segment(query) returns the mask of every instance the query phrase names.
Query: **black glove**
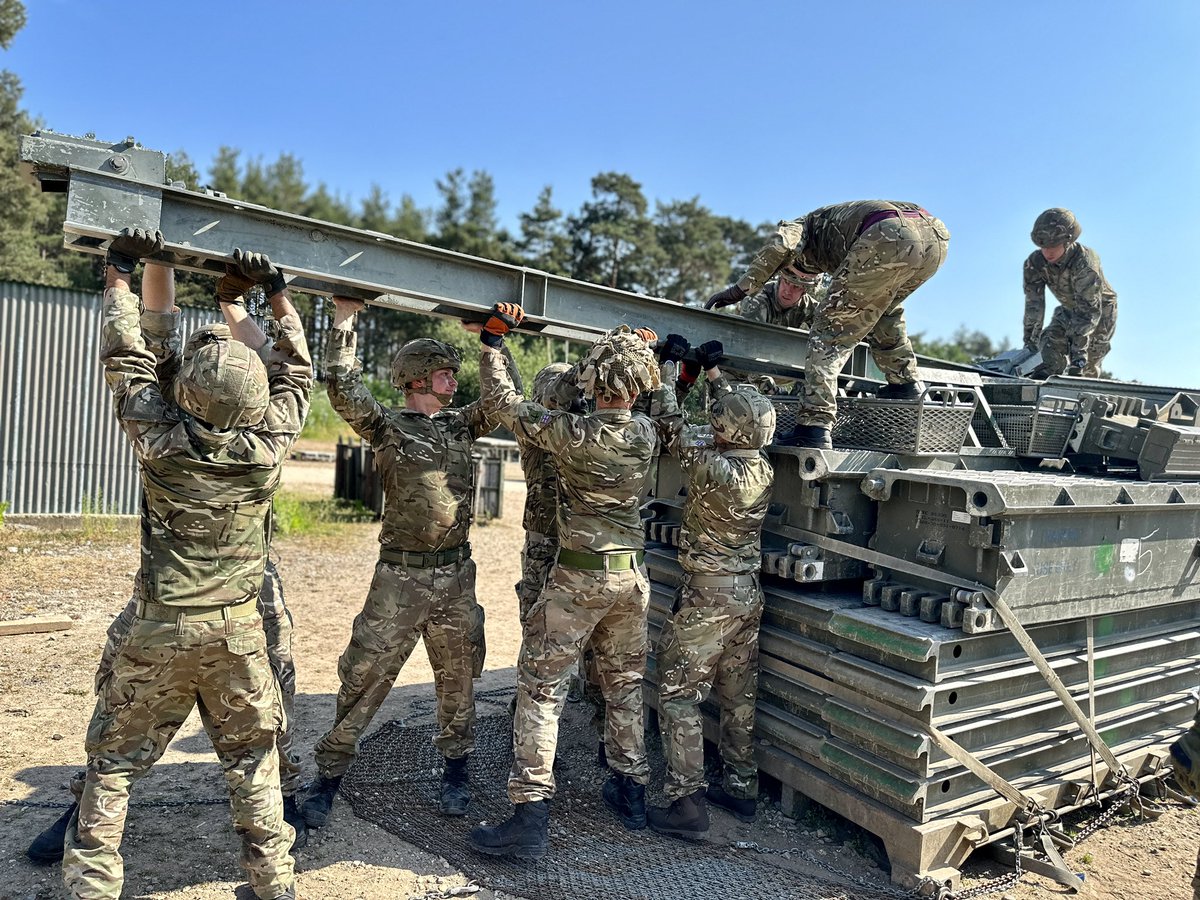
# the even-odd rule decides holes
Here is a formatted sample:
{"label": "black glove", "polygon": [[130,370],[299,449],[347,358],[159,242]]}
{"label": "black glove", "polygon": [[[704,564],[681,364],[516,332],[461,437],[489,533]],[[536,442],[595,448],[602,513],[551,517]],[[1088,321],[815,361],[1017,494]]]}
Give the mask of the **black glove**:
{"label": "black glove", "polygon": [[272,264],[267,254],[255,252],[244,252],[236,247],[233,253],[233,261],[242,274],[263,287],[267,298],[286,290],[286,282],[283,272],[276,266]]}
{"label": "black glove", "polygon": [[229,262],[226,266],[226,273],[218,282],[216,290],[216,296],[219,303],[244,305],[244,295],[258,283],[251,277],[247,275],[236,265]]}
{"label": "black glove", "polygon": [[125,227],[110,243],[106,257],[106,265],[111,266],[121,273],[131,274],[141,259],[161,251],[164,245],[164,238],[160,231],[151,232],[141,228],[133,228]]}
{"label": "black glove", "polygon": [[517,303],[495,303],[491,315],[480,333],[481,342],[490,347],[498,347],[503,341],[504,335],[521,324],[524,318],[523,308]]}
{"label": "black glove", "polygon": [[708,370],[719,364],[724,358],[722,342],[713,340],[706,342],[696,349],[697,360],[703,370]]}
{"label": "black glove", "polygon": [[1071,361],[1066,371],[1067,376],[1082,376],[1082,371],[1086,365],[1086,360],[1081,359],[1077,359]]}
{"label": "black glove", "polygon": [[721,308],[736,303],[745,298],[746,292],[736,284],[734,284],[712,295],[705,304],[705,309]]}
{"label": "black glove", "polygon": [[690,348],[690,345],[686,338],[678,334],[671,333],[664,338],[659,340],[656,347],[656,355],[660,362],[678,362],[682,360]]}

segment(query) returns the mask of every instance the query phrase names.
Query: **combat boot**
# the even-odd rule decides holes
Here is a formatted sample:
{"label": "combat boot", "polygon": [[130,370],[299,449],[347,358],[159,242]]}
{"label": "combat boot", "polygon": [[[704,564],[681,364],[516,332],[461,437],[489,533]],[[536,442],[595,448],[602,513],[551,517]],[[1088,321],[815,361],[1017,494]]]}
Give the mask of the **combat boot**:
{"label": "combat boot", "polygon": [[647,823],[651,829],[658,833],[692,841],[699,841],[707,836],[710,825],[705,798],[705,789],[700,789],[685,797],[674,801],[667,807],[648,808],[646,815]]}
{"label": "combat boot", "polygon": [[39,863],[58,863],[62,861],[64,854],[64,844],[66,832],[70,820],[79,808],[77,802],[73,804],[51,825],[40,833],[29,846],[26,851],[26,855],[31,861]]}
{"label": "combat boot", "polygon": [[273,900],[297,900],[297,894],[295,886],[276,896]]}
{"label": "combat boot", "polygon": [[534,859],[541,859],[548,851],[548,825],[549,805],[546,799],[516,804],[513,815],[498,826],[478,825],[470,831],[468,841],[476,851],[490,855]]}
{"label": "combat boot", "polygon": [[306,823],[309,828],[319,829],[325,824],[330,814],[334,799],[343,776],[328,777],[320,775],[314,784],[309,796],[302,805],[301,810]]}
{"label": "combat boot", "polygon": [[468,760],[465,756],[457,759],[445,758],[440,790],[440,810],[445,816],[465,816],[470,799],[467,768]]}
{"label": "combat boot", "polygon": [[600,768],[607,768],[606,744],[602,738],[598,745],[596,765]]}
{"label": "combat boot", "polygon": [[751,823],[755,820],[757,803],[755,798],[738,798],[728,793],[720,783],[709,784],[706,794],[707,800],[728,811],[742,822]]}
{"label": "combat boot", "polygon": [[776,445],[818,449],[832,449],[831,430],[828,426],[806,425],[796,424],[790,433],[776,440]]}
{"label": "combat boot", "polygon": [[308,829],[304,814],[294,795],[284,797],[283,814],[285,822],[293,827],[295,833],[295,837],[290,849],[292,853],[306,846],[308,839]]}
{"label": "combat boot", "polygon": [[640,830],[646,828],[645,787],[626,775],[614,772],[604,784],[602,794],[604,801],[628,830]]}
{"label": "combat boot", "polygon": [[909,383],[891,384],[886,384],[877,391],[877,397],[881,399],[902,400],[919,400],[927,389],[923,382],[917,380]]}

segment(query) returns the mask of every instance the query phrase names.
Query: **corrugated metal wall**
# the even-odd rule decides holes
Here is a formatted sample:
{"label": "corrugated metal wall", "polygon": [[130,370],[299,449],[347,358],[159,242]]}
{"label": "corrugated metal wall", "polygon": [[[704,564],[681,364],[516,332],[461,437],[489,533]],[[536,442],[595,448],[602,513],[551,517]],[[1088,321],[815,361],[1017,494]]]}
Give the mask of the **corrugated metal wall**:
{"label": "corrugated metal wall", "polygon": [[[136,514],[140,490],[134,457],[115,419],[98,356],[101,294],[0,281],[0,503],[7,503],[8,514],[78,514],[84,511]],[[218,310],[184,308],[182,325],[185,336],[194,328],[221,319]]]}

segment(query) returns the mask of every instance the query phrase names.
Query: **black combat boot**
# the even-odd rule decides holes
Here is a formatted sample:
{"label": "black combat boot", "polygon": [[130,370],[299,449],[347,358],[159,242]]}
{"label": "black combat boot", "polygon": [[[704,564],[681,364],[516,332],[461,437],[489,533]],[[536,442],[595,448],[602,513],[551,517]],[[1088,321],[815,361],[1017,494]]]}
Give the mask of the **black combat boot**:
{"label": "black combat boot", "polygon": [[71,818],[76,812],[79,804],[73,803],[54,823],[40,833],[29,846],[26,851],[26,855],[31,861],[39,863],[58,863],[62,861],[64,854],[64,844],[66,831]]}
{"label": "black combat boot", "polygon": [[887,384],[879,389],[876,396],[880,399],[903,400],[919,400],[927,388],[922,381],[917,380],[909,383]]}
{"label": "black combat boot", "polygon": [[614,772],[603,786],[602,795],[605,802],[628,830],[640,830],[646,828],[645,786],[636,782],[627,775]]}
{"label": "black combat boot", "polygon": [[602,738],[598,744],[597,757],[597,766],[601,768],[607,768],[606,744]]}
{"label": "black combat boot", "polygon": [[284,796],[283,816],[286,823],[292,826],[295,832],[295,837],[290,849],[293,852],[306,846],[308,839],[308,830],[305,816],[300,807],[295,796]]}
{"label": "black combat boot", "polygon": [[295,886],[276,896],[273,900],[298,900]]}
{"label": "black combat boot", "polygon": [[548,825],[549,801],[539,800],[516,804],[513,815],[507,820],[497,826],[479,825],[474,827],[469,834],[469,842],[476,851],[491,855],[533,859],[539,859],[545,856],[548,850]]}
{"label": "black combat boot", "polygon": [[685,797],[674,801],[668,807],[648,808],[646,815],[647,823],[651,829],[658,833],[692,841],[699,841],[706,837],[710,827],[704,789],[700,789]]}
{"label": "black combat boot", "polygon": [[440,810],[445,816],[465,816],[471,795],[468,787],[467,756],[455,759],[445,758],[440,791]]}
{"label": "black combat boot", "polygon": [[301,806],[301,811],[308,827],[318,829],[325,824],[330,814],[334,799],[343,776],[328,777],[320,775],[313,785],[308,797]]}
{"label": "black combat boot", "polygon": [[707,800],[731,813],[742,822],[751,823],[755,820],[757,804],[755,798],[738,798],[728,793],[720,783],[709,784],[706,795]]}
{"label": "black combat boot", "polygon": [[777,438],[776,445],[818,449],[832,449],[831,430],[828,426],[801,425],[797,424],[789,434]]}

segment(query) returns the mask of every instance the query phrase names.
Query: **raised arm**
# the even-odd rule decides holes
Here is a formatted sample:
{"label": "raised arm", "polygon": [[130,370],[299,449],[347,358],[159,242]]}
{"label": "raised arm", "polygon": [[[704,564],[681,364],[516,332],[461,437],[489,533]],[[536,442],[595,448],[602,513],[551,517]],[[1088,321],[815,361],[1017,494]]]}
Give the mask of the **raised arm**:
{"label": "raised arm", "polygon": [[384,409],[367,388],[362,379],[362,366],[356,355],[357,338],[355,328],[358,313],[366,306],[359,300],[334,296],[334,319],[327,337],[325,357],[325,367],[328,395],[333,408],[359,436],[374,444],[381,434],[384,421]]}
{"label": "raised arm", "polygon": [[141,331],[147,347],[155,356],[158,382],[161,394],[168,402],[172,399],[174,382],[179,370],[181,355],[180,311],[175,305],[175,292],[174,269],[158,263],[148,262],[143,269],[142,284],[142,311],[140,319]]}
{"label": "raised arm", "polygon": [[152,452],[154,441],[173,421],[168,404],[164,402],[158,380],[155,355],[147,346],[141,331],[139,298],[131,291],[130,278],[139,259],[161,250],[164,241],[160,232],[147,233],[141,229],[126,229],[112,241],[106,260],[100,354],[106,383],[113,394],[115,413],[137,456],[143,458]]}
{"label": "raised arm", "polygon": [[1023,270],[1023,285],[1025,300],[1025,307],[1023,323],[1023,336],[1024,346],[1030,349],[1037,349],[1044,323],[1045,311],[1045,297],[1046,283],[1036,263],[1036,254],[1027,258]]}

